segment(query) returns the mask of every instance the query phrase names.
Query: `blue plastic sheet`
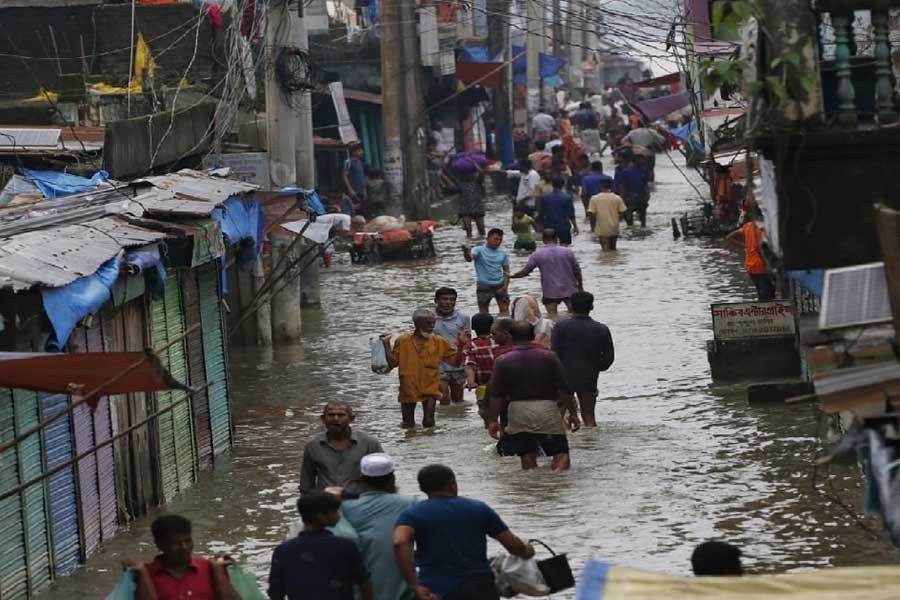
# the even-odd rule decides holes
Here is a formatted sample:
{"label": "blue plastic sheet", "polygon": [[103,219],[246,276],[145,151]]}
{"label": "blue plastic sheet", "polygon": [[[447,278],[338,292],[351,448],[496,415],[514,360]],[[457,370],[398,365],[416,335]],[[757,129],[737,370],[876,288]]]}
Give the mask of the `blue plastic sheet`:
{"label": "blue plastic sheet", "polygon": [[123,573],[122,577],[116,586],[106,598],[106,600],[133,600],[136,598],[137,590],[137,586],[135,582],[135,577],[133,572],[129,570]]}
{"label": "blue plastic sheet", "polygon": [[238,251],[236,261],[239,267],[248,268],[252,265],[259,253],[262,243],[264,223],[264,214],[261,205],[253,200],[243,200],[233,197],[226,200],[223,207],[217,208],[212,213],[212,218],[220,222],[225,240],[228,245],[240,244],[241,248]]}
{"label": "blue plastic sheet", "polygon": [[86,178],[61,172],[51,171],[41,171],[22,168],[21,173],[34,183],[47,198],[55,198],[95,189],[97,183],[108,179],[109,175],[106,171],[100,171],[90,178]]}
{"label": "blue plastic sheet", "polygon": [[97,312],[110,297],[112,287],[118,278],[121,259],[117,256],[103,263],[95,273],[60,288],[41,288],[44,309],[53,328],[53,332],[45,344],[45,349],[50,352],[58,352],[64,347],[75,326],[87,315]]}
{"label": "blue plastic sheet", "polygon": [[670,129],[670,133],[676,137],[686,142],[690,143],[694,151],[700,154],[705,154],[705,150],[703,146],[697,138],[698,129],[697,120],[691,120],[691,122],[680,127]]}
{"label": "blue plastic sheet", "polygon": [[291,193],[298,194],[302,192],[306,195],[306,206],[303,208],[308,212],[313,212],[319,215],[324,215],[327,211],[320,199],[315,189],[303,190],[297,187],[287,187],[279,190],[284,193]]}
{"label": "blue plastic sheet", "polygon": [[126,253],[125,263],[131,273],[143,273],[145,277],[145,285],[152,298],[157,300],[162,298],[165,290],[166,270],[162,262],[158,244]]}
{"label": "blue plastic sheet", "polygon": [[814,270],[794,270],[788,272],[790,279],[794,280],[804,289],[821,298],[824,291],[824,269],[816,269]]}
{"label": "blue plastic sheet", "polygon": [[[551,55],[539,53],[540,76],[549,85],[558,86],[562,83],[558,74],[566,62]],[[485,46],[469,46],[461,49],[459,62],[501,62],[503,58],[503,52],[491,59]],[[518,85],[526,85],[527,79],[527,62],[525,54],[525,47],[513,46],[512,53],[514,58],[513,73],[514,83]]]}

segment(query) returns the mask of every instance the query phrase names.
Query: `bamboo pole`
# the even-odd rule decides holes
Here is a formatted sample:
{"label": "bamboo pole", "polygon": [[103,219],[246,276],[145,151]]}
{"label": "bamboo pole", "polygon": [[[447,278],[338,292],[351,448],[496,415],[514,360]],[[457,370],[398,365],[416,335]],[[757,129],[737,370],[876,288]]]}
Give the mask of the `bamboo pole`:
{"label": "bamboo pole", "polygon": [[66,462],[56,466],[51,469],[32,479],[0,494],[0,502],[9,498],[36,484],[41,482],[66,468],[75,464],[84,458],[113,443],[137,429],[146,425],[151,421],[172,410],[181,403],[191,398],[197,393],[211,386],[213,382],[209,382],[198,388],[193,388],[183,397],[175,401],[167,407],[151,415],[138,423],[85,451]]}
{"label": "bamboo pole", "polygon": [[32,434],[38,432],[57,419],[73,411],[76,407],[93,400],[99,396],[110,387],[141,366],[157,353],[164,351],[182,340],[200,328],[202,324],[198,323],[193,326],[161,348],[155,350],[145,349],[145,355],[141,360],[134,363],[91,391],[86,395],[46,418],[24,432],[19,434],[15,438],[0,445],[0,455],[23,441]]}

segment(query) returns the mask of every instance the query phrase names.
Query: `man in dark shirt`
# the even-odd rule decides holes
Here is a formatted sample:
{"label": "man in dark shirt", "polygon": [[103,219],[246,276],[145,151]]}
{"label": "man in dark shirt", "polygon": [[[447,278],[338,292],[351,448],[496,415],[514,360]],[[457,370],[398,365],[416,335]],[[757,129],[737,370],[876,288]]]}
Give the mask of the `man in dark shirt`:
{"label": "man in dark shirt", "polygon": [[598,393],[597,384],[599,373],[608,370],[614,360],[614,349],[612,337],[607,326],[592,319],[589,314],[593,309],[594,295],[581,291],[573,294],[571,300],[573,316],[556,324],[551,335],[551,349],[559,358],[566,371],[566,377],[570,387],[578,399],[582,419],[586,427],[596,427],[595,406]]}
{"label": "man in dark shirt", "polygon": [[381,444],[374,437],[351,428],[355,417],[349,405],[341,402],[330,402],[324,408],[321,419],[326,431],[315,436],[308,442],[304,450],[300,478],[300,493],[305,494],[315,490],[322,490],[329,487],[342,488],[360,477],[359,464],[364,455],[383,452]]}
{"label": "man in dark shirt", "polygon": [[540,199],[538,220],[543,228],[552,229],[556,231],[561,246],[569,246],[572,242],[572,234],[577,235],[579,233],[572,196],[562,191],[565,184],[565,178],[561,176],[554,176],[551,180],[553,191],[542,195]]}
{"label": "man in dark shirt", "polygon": [[637,159],[632,156],[624,156],[615,172],[613,191],[623,198],[629,211],[626,216],[626,221],[631,225],[633,218],[633,213],[637,213],[642,227],[646,226],[646,218],[650,195],[646,171],[640,167]]}
{"label": "man in dark shirt", "polygon": [[[489,389],[490,401],[488,414],[489,434],[498,438],[501,428],[497,417],[507,410],[507,422],[501,444],[497,446],[503,455],[519,455],[523,470],[537,468],[537,458],[541,450],[552,458],[551,467],[555,472],[570,468],[569,449],[566,434],[566,427],[575,432],[580,426],[575,403],[565,379],[564,369],[556,355],[549,351],[531,344],[534,338],[534,327],[526,321],[516,321],[511,328],[515,348],[496,359]],[[566,415],[566,424],[563,423],[562,415]]]}
{"label": "man in dark shirt", "polygon": [[[483,502],[459,496],[455,475],[449,467],[434,464],[425,467],[418,472],[419,489],[428,496],[428,500],[412,505],[399,515],[394,531],[394,550],[397,563],[409,586],[420,600],[499,600],[492,570],[487,557],[486,537],[490,536],[500,542],[510,554],[526,559],[534,557],[534,548],[513,534],[496,512]],[[418,576],[413,560],[413,541],[416,547],[416,557],[419,569]]]}
{"label": "man in dark shirt", "polygon": [[312,492],[298,499],[298,509],[305,528],[296,537],[283,543],[274,549],[269,577],[268,596],[273,600],[354,600],[353,587],[358,587],[363,600],[373,600],[373,590],[369,574],[365,567],[361,553],[353,541],[335,536],[325,528],[335,526],[340,520],[340,501],[336,496],[323,492]]}
{"label": "man in dark shirt", "polygon": [[591,171],[582,178],[582,189],[581,196],[586,213],[592,197],[600,193],[600,187],[601,181],[607,180],[612,182],[612,178],[604,173],[602,161],[597,161],[591,162]]}

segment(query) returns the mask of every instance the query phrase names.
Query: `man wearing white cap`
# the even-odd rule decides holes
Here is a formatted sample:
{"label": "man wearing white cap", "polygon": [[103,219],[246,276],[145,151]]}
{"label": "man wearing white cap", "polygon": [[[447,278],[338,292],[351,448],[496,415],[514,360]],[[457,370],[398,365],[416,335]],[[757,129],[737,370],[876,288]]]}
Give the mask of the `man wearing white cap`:
{"label": "man wearing white cap", "polygon": [[361,478],[359,482],[363,490],[358,499],[346,500],[342,503],[341,510],[343,520],[336,532],[343,535],[350,525],[355,531],[358,545],[362,553],[366,568],[371,573],[375,600],[414,600],[415,596],[405,581],[394,558],[393,539],[393,529],[399,515],[416,502],[415,498],[397,494],[394,472],[395,468],[393,459],[386,453],[375,453],[364,456],[360,463]]}

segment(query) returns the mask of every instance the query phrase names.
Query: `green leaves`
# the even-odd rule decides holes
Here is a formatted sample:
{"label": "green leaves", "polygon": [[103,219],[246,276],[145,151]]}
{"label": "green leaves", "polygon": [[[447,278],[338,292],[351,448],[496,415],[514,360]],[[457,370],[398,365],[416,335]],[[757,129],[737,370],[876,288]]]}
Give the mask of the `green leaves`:
{"label": "green leaves", "polygon": [[717,90],[724,86],[739,87],[743,79],[744,70],[747,66],[746,62],[739,60],[733,60],[709,58],[704,58],[700,64],[700,75],[701,83],[705,91],[709,94],[713,94]]}
{"label": "green leaves", "polygon": [[754,14],[754,0],[713,0],[712,5],[712,22],[713,32],[717,34],[721,32],[725,32],[731,35],[736,35],[739,26]]}

